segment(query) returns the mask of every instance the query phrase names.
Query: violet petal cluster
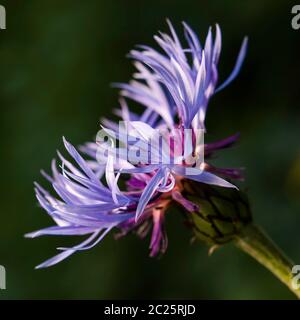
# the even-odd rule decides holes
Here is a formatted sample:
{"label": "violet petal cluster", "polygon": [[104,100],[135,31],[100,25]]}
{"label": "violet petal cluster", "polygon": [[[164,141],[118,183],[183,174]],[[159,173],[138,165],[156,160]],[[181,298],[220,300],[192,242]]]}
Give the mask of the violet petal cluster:
{"label": "violet petal cluster", "polygon": [[[121,134],[117,123],[104,118],[102,128],[111,139],[104,143],[90,142],[79,148],[86,159],[64,138],[64,145],[70,157],[70,161],[58,154],[61,164],[58,169],[55,161],[52,162],[52,176],[42,173],[54,188],[55,196],[36,183],[36,196],[40,204],[54,221],[56,225],[25,235],[32,238],[44,235],[72,235],[88,236],[82,243],[69,248],[57,248],[62,252],[36,267],[41,268],[51,266],[63,260],[76,252],[89,249],[96,245],[114,228],[118,229],[117,238],[134,230],[142,239],[151,231],[150,255],[155,256],[166,251],[168,242],[165,230],[165,221],[166,211],[173,202],[180,204],[187,212],[197,211],[197,205],[183,196],[184,184],[186,180],[228,188],[237,188],[228,179],[242,179],[241,169],[232,168],[216,168],[207,162],[213,153],[221,149],[229,147],[238,139],[238,134],[201,147],[197,138],[197,130],[205,130],[205,119],[208,103],[211,97],[226,86],[237,76],[245,56],[247,47],[247,37],[243,42],[232,72],[222,85],[218,85],[218,72],[217,68],[221,51],[221,31],[217,24],[214,38],[210,28],[203,47],[194,31],[187,24],[183,23],[185,42],[183,46],[169,20],[170,34],[161,33],[154,38],[160,47],[159,51],[147,46],[139,46],[128,55],[134,60],[136,71],[131,82],[127,84],[115,84],[121,89],[120,108],[115,112],[126,125],[127,135]],[[151,142],[157,135],[157,130],[162,130],[166,133],[163,139],[164,148],[149,149]],[[131,112],[127,102],[131,100],[141,105],[144,110],[141,115]],[[136,144],[129,142],[137,141],[141,152],[135,156]],[[199,159],[205,155],[205,161],[190,163],[190,159]],[[128,151],[136,161],[132,162],[128,160]],[[125,187],[120,188],[120,178],[125,182]],[[149,162],[149,157],[157,159]],[[171,159],[165,160],[171,154]]]}

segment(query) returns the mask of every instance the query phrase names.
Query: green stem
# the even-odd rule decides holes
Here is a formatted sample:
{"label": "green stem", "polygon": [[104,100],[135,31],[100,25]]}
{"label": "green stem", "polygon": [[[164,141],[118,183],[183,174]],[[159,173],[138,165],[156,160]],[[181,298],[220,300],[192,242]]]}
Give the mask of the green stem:
{"label": "green stem", "polygon": [[235,240],[236,246],[251,256],[272,272],[276,277],[280,280],[300,299],[300,288],[293,287],[292,283],[292,279],[293,275],[291,271],[293,266],[293,264],[263,231],[259,227],[252,224],[248,224],[250,225],[245,226]]}

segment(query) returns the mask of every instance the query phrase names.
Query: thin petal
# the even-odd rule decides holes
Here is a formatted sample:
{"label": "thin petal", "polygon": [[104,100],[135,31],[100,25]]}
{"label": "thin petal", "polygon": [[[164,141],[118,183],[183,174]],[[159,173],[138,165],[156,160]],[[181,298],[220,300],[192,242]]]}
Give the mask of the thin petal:
{"label": "thin petal", "polygon": [[25,237],[28,238],[33,238],[46,235],[85,235],[93,232],[95,230],[94,229],[87,227],[69,226],[65,227],[57,226],[53,226],[55,227],[50,227],[26,234]]}
{"label": "thin petal", "polygon": [[201,169],[193,168],[188,168],[180,166],[176,166],[171,170],[175,173],[183,176],[189,179],[207,184],[214,185],[222,187],[233,188],[238,189],[236,186],[221,178],[211,173],[204,171],[199,170]]}
{"label": "thin petal", "polygon": [[230,83],[235,79],[238,74],[240,70],[242,65],[245,58],[246,53],[248,44],[248,39],[249,38],[245,37],[242,44],[237,60],[234,68],[232,72],[225,82],[224,82],[216,89],[215,93],[219,92],[220,91],[226,87]]}
{"label": "thin petal", "polygon": [[62,261],[71,255],[76,251],[74,250],[67,250],[69,251],[65,251],[47,260],[41,264],[35,267],[35,269],[40,269],[52,266]]}
{"label": "thin petal", "polygon": [[137,207],[135,219],[137,221],[143,212],[148,203],[160,184],[163,179],[164,175],[164,169],[162,168],[158,170],[158,171],[152,178],[148,183],[141,196]]}

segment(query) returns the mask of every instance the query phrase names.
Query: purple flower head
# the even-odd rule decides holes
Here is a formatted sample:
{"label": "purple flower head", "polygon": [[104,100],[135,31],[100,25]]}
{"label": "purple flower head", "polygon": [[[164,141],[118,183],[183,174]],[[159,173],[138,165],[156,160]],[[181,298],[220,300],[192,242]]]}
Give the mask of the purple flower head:
{"label": "purple flower head", "polygon": [[[138,121],[129,121],[125,123],[129,129],[125,132],[121,130],[118,132],[108,129],[103,130],[107,133],[107,138],[117,138],[122,145],[121,149],[116,147],[116,141],[112,142],[112,146],[104,142],[103,136],[98,140],[99,146],[99,151],[103,150],[98,158],[98,162],[104,159],[103,163],[107,163],[106,167],[111,163],[111,171],[115,170],[120,174],[131,174],[137,179],[142,173],[147,183],[143,188],[135,214],[136,223],[143,213],[149,202],[156,193],[168,193],[177,188],[177,183],[180,179],[185,178],[204,183],[225,187],[236,187],[227,181],[206,170],[207,165],[201,161],[197,161],[204,152],[197,138],[193,139],[194,129],[185,130],[173,128],[170,132],[166,127],[162,134],[162,130],[156,130],[144,122]],[[104,150],[107,154],[107,158],[105,158]],[[121,159],[120,163],[117,162]]]}
{"label": "purple flower head", "polygon": [[[134,230],[142,239],[151,231],[150,256],[165,252],[168,243],[164,225],[167,210],[174,201],[190,213],[197,210],[198,206],[183,196],[186,181],[191,180],[206,184],[229,188],[237,188],[226,179],[242,179],[241,169],[231,168],[216,168],[207,162],[213,153],[220,149],[230,147],[238,138],[238,134],[217,142],[208,144],[203,143],[204,120],[209,99],[216,92],[222,89],[236,77],[243,61],[246,52],[247,38],[243,43],[234,68],[231,74],[223,84],[217,86],[218,76],[217,67],[221,49],[221,32],[217,24],[215,40],[210,29],[203,48],[196,35],[188,25],[184,23],[184,32],[187,46],[182,46],[170,22],[168,22],[172,35],[161,33],[155,39],[163,51],[161,53],[147,46],[139,46],[140,51],[135,50],[130,53],[130,57],[134,59],[137,71],[134,75],[134,80],[128,84],[117,84],[121,89],[120,109],[115,111],[122,121],[122,126],[104,118],[102,129],[95,142],[85,144],[79,149],[90,158],[86,161],[66,139],[63,144],[73,161],[68,161],[59,153],[61,164],[59,169],[52,162],[52,177],[42,173],[52,185],[57,197],[52,195],[37,183],[35,191],[38,201],[54,221],[56,225],[26,235],[31,238],[46,235],[87,235],[87,239],[78,245],[68,248],[59,248],[60,253],[36,268],[41,268],[56,264],[76,252],[91,248],[101,241],[107,233],[114,228],[120,229],[117,238]],[[125,99],[130,99],[142,105],[145,109],[141,115],[131,112]],[[119,186],[119,180],[129,175],[123,190]]]}

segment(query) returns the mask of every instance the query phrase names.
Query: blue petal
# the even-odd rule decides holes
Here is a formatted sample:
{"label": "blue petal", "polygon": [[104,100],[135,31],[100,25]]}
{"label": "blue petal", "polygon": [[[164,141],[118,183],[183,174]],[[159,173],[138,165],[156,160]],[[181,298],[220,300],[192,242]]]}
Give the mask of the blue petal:
{"label": "blue petal", "polygon": [[137,207],[135,219],[137,221],[143,212],[148,203],[160,184],[164,177],[164,168],[160,168],[157,172],[148,183],[141,196]]}
{"label": "blue petal", "polygon": [[69,226],[65,227],[56,226],[52,227],[46,228],[33,232],[29,233],[24,236],[27,238],[33,238],[46,235],[85,235],[94,232],[94,229],[89,227]]}
{"label": "blue petal", "polygon": [[216,89],[215,93],[220,91],[225,88],[228,84],[232,82],[238,74],[244,61],[247,49],[248,42],[248,38],[246,37],[245,37],[242,44],[239,54],[237,59],[236,64],[232,72],[225,82],[224,82]]}
{"label": "blue petal", "polygon": [[219,59],[221,51],[222,39],[221,31],[219,26],[220,25],[216,24],[216,37],[215,39],[213,52],[212,63],[217,64],[218,64]]}
{"label": "blue petal", "polygon": [[77,163],[84,172],[92,181],[96,181],[97,182],[98,180],[94,173],[93,172],[87,165],[85,161],[76,150],[74,146],[71,144],[63,137],[63,140],[65,147],[67,150]]}
{"label": "blue petal", "polygon": [[[211,173],[204,171],[199,170],[201,169],[193,168],[189,168],[181,166],[175,166],[172,168],[172,172],[179,175],[183,176],[189,179],[207,184],[214,185],[222,187],[233,188],[238,189],[236,186],[221,178]],[[193,172],[193,174],[186,174],[186,172]]]}
{"label": "blue petal", "polygon": [[52,266],[62,261],[77,251],[77,249],[81,248],[91,243],[98,235],[100,231],[99,229],[98,231],[96,231],[87,239],[77,246],[71,249],[69,249],[49,259],[43,263],[37,266],[36,269],[39,269]]}
{"label": "blue petal", "polygon": [[62,261],[71,255],[76,251],[74,250],[67,250],[51,258],[39,265],[34,268],[36,269],[40,269],[52,266]]}

